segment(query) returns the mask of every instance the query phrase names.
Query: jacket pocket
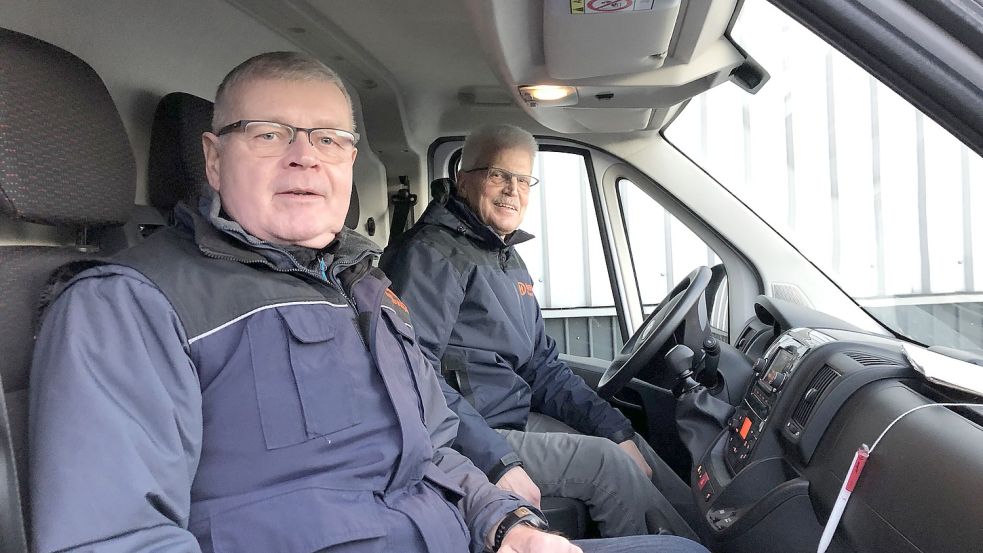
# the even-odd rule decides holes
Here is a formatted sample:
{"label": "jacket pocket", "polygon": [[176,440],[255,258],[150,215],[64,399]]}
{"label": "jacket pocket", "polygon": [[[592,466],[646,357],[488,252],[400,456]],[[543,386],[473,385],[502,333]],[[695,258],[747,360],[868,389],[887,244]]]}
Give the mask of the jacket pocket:
{"label": "jacket pocket", "polygon": [[[466,357],[465,369],[464,373],[468,391],[466,394],[462,388],[462,395],[469,400],[479,413],[486,417],[522,403],[523,389],[528,390],[528,386],[497,352],[478,349],[462,349]],[[502,403],[509,403],[506,408]],[[528,392],[524,393],[528,398]]]}
{"label": "jacket pocket", "polygon": [[407,323],[390,308],[383,306],[381,309],[383,316],[387,318],[394,331],[405,339],[411,344],[415,344],[416,342],[415,331],[411,324]]}
{"label": "jacket pocket", "polygon": [[307,488],[279,495],[214,515],[211,520],[211,538],[215,553],[307,553],[357,550],[361,553],[381,553],[385,545],[386,530],[380,517],[373,516],[373,506],[370,492],[353,492]]}
{"label": "jacket pocket", "polygon": [[[351,390],[353,386],[351,376],[340,367],[338,345],[334,341],[335,330],[333,318],[326,308],[307,306],[289,306],[276,309],[277,319],[250,330],[255,384],[262,426],[267,449],[276,449],[293,445],[351,427],[361,422],[352,402]],[[282,336],[285,347],[275,345],[276,336]]]}
{"label": "jacket pocket", "polygon": [[392,340],[398,350],[403,356],[406,370],[414,388],[419,401],[420,418],[425,424],[426,418],[427,401],[424,396],[428,389],[425,380],[429,375],[427,373],[433,371],[416,344],[415,332],[412,326],[403,320],[389,308],[383,307],[381,317],[385,322],[380,321],[377,333],[377,341],[379,338],[378,333],[385,328],[389,335],[383,339]]}

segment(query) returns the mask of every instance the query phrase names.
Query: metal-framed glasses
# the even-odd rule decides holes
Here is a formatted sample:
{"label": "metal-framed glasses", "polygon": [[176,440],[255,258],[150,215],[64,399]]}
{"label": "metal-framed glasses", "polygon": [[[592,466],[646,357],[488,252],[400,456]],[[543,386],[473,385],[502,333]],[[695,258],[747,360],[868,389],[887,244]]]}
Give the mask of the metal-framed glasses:
{"label": "metal-framed glasses", "polygon": [[527,191],[538,183],[539,179],[530,175],[517,174],[501,168],[493,167],[477,167],[463,172],[468,173],[485,171],[487,179],[498,186],[504,186],[514,181],[519,189],[523,191]]}
{"label": "metal-framed glasses", "polygon": [[355,132],[331,128],[302,128],[276,122],[255,120],[239,120],[220,129],[215,135],[220,136],[235,132],[241,133],[244,137],[248,148],[255,155],[263,157],[273,157],[283,155],[296,140],[299,130],[307,134],[309,142],[315,149],[320,157],[326,161],[340,161],[349,159],[360,136]]}

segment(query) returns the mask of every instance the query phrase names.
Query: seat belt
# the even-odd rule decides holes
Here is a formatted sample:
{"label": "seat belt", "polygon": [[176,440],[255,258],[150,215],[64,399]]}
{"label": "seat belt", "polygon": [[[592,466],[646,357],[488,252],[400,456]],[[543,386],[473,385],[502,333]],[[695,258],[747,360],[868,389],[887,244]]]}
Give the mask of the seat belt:
{"label": "seat belt", "polygon": [[409,192],[409,180],[407,176],[399,176],[399,181],[404,187],[399,190],[390,198],[394,205],[393,214],[393,220],[390,231],[389,244],[393,244],[407,228],[410,213],[417,200],[417,195]]}

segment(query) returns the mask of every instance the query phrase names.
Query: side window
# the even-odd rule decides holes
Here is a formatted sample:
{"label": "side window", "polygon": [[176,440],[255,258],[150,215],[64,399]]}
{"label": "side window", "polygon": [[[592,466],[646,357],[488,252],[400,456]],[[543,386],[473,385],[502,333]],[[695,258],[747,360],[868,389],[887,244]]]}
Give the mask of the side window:
{"label": "side window", "polygon": [[563,151],[539,151],[533,170],[541,183],[531,189],[529,202],[522,228],[536,237],[516,247],[534,280],[534,290],[543,312],[547,332],[556,342],[560,353],[610,360],[622,342],[598,226],[585,159],[581,154]]}
{"label": "side window", "polygon": [[[712,268],[720,264],[720,260],[711,248],[656,201],[628,179],[620,179],[617,184],[618,193],[629,243],[629,247],[645,315],[648,315],[676,284],[694,269],[704,265]],[[707,298],[708,303],[712,302],[711,321],[712,331],[717,338],[727,341],[728,324],[726,275],[714,275],[718,277],[710,284],[716,287]],[[723,271],[721,265],[714,272]]]}

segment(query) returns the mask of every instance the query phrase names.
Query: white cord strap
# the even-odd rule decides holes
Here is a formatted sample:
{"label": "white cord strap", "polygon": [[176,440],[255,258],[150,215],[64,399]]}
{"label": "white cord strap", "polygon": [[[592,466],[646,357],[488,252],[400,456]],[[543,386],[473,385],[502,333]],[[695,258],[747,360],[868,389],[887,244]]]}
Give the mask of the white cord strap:
{"label": "white cord strap", "polygon": [[870,447],[865,444],[860,446],[854,456],[828,520],[818,546],[817,553],[825,553],[831,541],[841,519],[847,503],[855,487],[868,458],[880,442],[896,423],[910,414],[925,408],[934,407],[968,407],[983,408],[983,404],[975,403],[931,403],[912,408],[904,412],[889,423]]}

